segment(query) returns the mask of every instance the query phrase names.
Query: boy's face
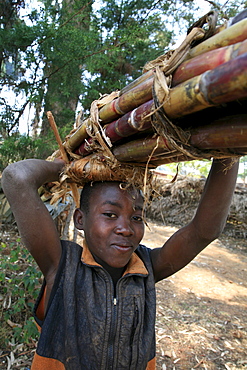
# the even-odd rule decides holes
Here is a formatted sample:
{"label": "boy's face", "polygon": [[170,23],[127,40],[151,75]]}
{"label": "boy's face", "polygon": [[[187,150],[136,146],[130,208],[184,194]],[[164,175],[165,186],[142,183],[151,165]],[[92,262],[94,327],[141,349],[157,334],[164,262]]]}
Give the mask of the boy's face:
{"label": "boy's face", "polygon": [[122,268],[127,264],[132,254],[138,246],[144,234],[143,209],[143,199],[139,192],[132,189],[128,189],[124,190],[119,187],[119,183],[109,183],[103,184],[94,189],[90,197],[89,204],[89,212],[85,214],[81,209],[79,213],[81,218],[79,227],[75,217],[76,227],[84,230],[85,239],[90,250],[97,262],[103,265],[108,265],[115,268]]}

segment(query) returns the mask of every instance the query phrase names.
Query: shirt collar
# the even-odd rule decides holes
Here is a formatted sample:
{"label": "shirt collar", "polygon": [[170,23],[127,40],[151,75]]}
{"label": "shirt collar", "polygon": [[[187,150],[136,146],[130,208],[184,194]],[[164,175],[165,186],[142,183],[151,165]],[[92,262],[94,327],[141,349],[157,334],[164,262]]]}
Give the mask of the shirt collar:
{"label": "shirt collar", "polygon": [[[124,276],[128,274],[137,274],[148,275],[148,271],[146,268],[144,263],[138,255],[134,252],[131,257],[128,263],[125,271],[123,275]],[[100,264],[96,262],[86,243],[85,238],[83,241],[83,245],[81,257],[81,261],[87,265],[90,266],[101,266]]]}

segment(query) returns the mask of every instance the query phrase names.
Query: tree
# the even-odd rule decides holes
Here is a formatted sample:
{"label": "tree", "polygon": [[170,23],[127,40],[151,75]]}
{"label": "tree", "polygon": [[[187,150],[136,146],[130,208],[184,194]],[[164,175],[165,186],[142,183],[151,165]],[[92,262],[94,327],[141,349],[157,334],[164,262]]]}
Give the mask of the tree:
{"label": "tree", "polygon": [[[0,83],[1,89],[6,93],[10,88],[15,95],[18,95],[21,90],[26,87],[26,81],[19,81],[23,74],[21,59],[21,53],[25,52],[34,39],[35,35],[34,29],[30,29],[19,17],[19,11],[22,6],[24,6],[24,1],[20,0],[15,2],[13,1],[3,0],[0,5]],[[0,121],[1,136],[4,138],[8,137],[17,123],[25,108],[25,104],[21,106],[15,103],[10,105],[3,95],[0,99],[1,116]]]}
{"label": "tree", "polygon": [[[39,51],[45,63],[43,71],[46,82],[46,92],[44,96],[44,111],[52,110],[60,127],[70,124],[71,128],[74,121],[76,109],[79,97],[82,91],[82,85],[81,78],[84,59],[88,52],[89,39],[93,42],[95,36],[93,31],[90,27],[90,20],[92,9],[92,5],[84,0],[79,2],[71,0],[63,0],[61,5],[57,4],[56,11],[52,10],[53,5],[49,4],[50,2],[45,3],[45,17],[52,20],[49,26],[49,32],[47,38],[40,45]],[[43,118],[41,135],[46,135],[49,128],[44,112]]]}
{"label": "tree", "polygon": [[[87,112],[92,101],[99,98],[100,94],[109,93],[126,85],[127,81],[137,77],[141,72],[141,68],[149,57],[153,58],[164,51],[170,40],[172,34],[166,30],[160,15],[147,16],[145,7],[148,1],[136,2],[111,1],[103,1],[100,9],[93,8],[87,4],[78,13],[76,1],[63,1],[60,13],[59,24],[50,38],[43,43],[42,51],[45,57],[49,61],[46,76],[50,76],[47,82],[47,92],[45,98],[45,110],[49,107],[57,117],[60,126],[70,123],[74,116],[79,97]],[[48,131],[44,120],[42,126],[42,133]],[[58,106],[63,107],[59,114]],[[151,35],[155,42],[151,42],[150,37]],[[69,5],[70,11],[65,11]],[[61,52],[66,49],[66,53]]]}
{"label": "tree", "polygon": [[[14,130],[18,129],[20,118],[27,107],[34,107],[36,113],[34,118],[35,132],[43,110],[49,109],[58,114],[58,125],[63,126],[73,120],[78,97],[87,111],[93,99],[98,98],[100,93],[108,93],[115,89],[125,86],[128,81],[138,76],[141,72],[141,68],[147,60],[155,58],[167,48],[173,32],[167,30],[166,20],[161,12],[166,11],[168,17],[174,7],[173,2],[161,0],[154,4],[150,0],[142,1],[102,1],[100,8],[97,3],[73,0],[56,1],[44,0],[34,8],[31,1],[17,3],[5,1],[6,9],[1,17],[0,38],[2,42],[1,60],[4,60],[0,78],[2,87],[11,91],[18,100],[18,104],[8,100],[1,100],[3,118],[6,124],[6,115],[10,118],[11,124],[7,123],[7,136]],[[179,1],[180,5],[184,3],[186,8],[191,9],[191,1]],[[47,132],[46,123],[42,123],[42,134]],[[11,61],[12,73],[6,66]]]}

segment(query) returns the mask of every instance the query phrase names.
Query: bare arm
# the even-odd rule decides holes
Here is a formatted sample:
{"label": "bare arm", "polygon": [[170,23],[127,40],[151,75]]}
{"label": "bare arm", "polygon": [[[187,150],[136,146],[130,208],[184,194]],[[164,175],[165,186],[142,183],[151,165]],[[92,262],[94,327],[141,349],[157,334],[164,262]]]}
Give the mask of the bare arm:
{"label": "bare arm", "polygon": [[151,253],[156,282],[170,275],[184,267],[186,265],[209,244],[220,235],[224,228],[235,187],[238,170],[238,161],[228,170],[224,173],[224,169],[231,164],[231,159],[214,160],[205,185],[204,191],[202,196],[196,213],[192,221],[186,226],[177,231],[162,247],[152,250]]}
{"label": "bare arm", "polygon": [[3,172],[2,179],[2,185],[12,210],[22,239],[25,245],[32,255],[38,264],[47,282],[52,282],[58,266],[61,254],[61,249],[59,237],[54,223],[50,215],[38,194],[38,188],[44,183],[58,180],[59,175],[64,165],[63,160],[58,160],[51,162],[35,159],[28,159],[28,160],[17,162],[8,166]]}

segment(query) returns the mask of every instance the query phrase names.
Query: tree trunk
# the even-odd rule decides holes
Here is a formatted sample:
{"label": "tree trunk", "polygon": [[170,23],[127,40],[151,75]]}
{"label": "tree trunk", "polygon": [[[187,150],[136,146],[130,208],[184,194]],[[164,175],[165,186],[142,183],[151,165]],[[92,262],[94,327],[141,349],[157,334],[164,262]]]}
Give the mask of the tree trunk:
{"label": "tree trunk", "polygon": [[[70,32],[72,28],[78,30],[78,34],[89,29],[90,19],[91,7],[86,0],[80,1],[79,8],[75,0],[63,0],[61,14],[59,21],[59,25],[52,49],[54,46],[54,54],[50,60],[48,60],[44,69],[45,76],[47,79],[47,91],[44,98],[44,111],[41,130],[41,135],[46,136],[49,130],[49,124],[46,117],[46,112],[51,111],[55,118],[57,124],[59,128],[63,127],[69,124],[71,129],[75,119],[76,108],[81,90],[81,84],[82,64],[81,60],[75,58],[68,48],[73,45],[73,41],[70,37]],[[63,44],[65,57],[60,58],[60,50],[56,46],[56,36],[59,40],[59,48]],[[64,32],[68,26],[69,33]]]}

